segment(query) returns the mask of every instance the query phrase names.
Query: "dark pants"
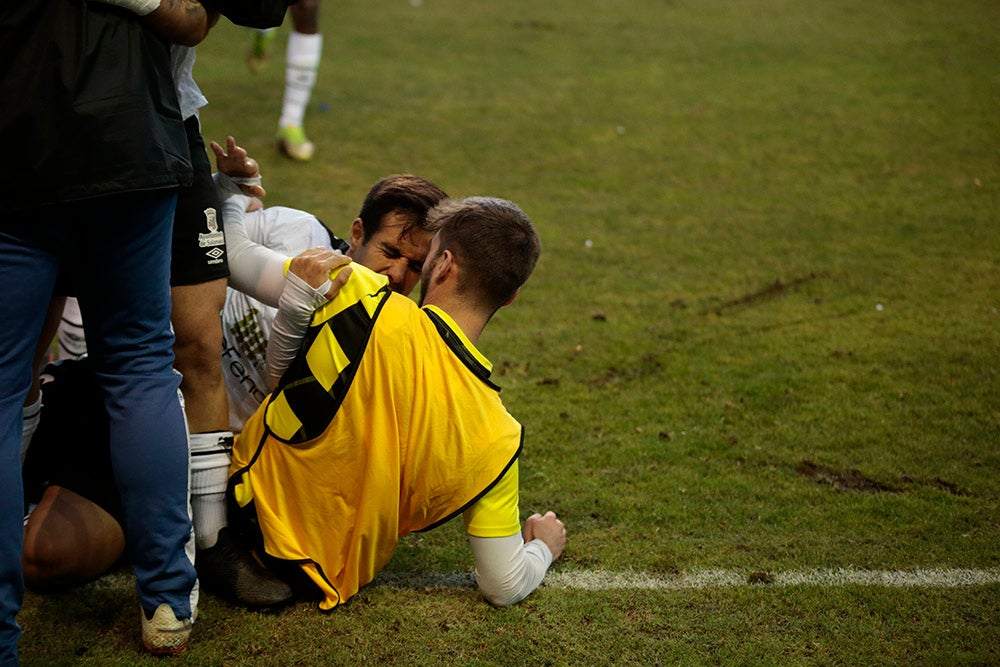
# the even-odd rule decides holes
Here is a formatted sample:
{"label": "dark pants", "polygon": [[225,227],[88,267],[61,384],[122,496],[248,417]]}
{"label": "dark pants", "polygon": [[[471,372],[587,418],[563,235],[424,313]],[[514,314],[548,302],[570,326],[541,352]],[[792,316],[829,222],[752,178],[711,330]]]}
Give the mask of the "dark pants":
{"label": "dark pants", "polygon": [[169,190],[108,196],[49,208],[0,215],[0,389],[0,664],[15,661],[19,628],[14,618],[24,598],[20,564],[23,524],[23,503],[19,451],[23,401],[32,379],[34,352],[57,277],[63,271],[79,299],[90,357],[110,420],[111,457],[123,505],[128,556],[136,576],[140,605],[149,611],[166,602],[179,618],[190,617],[196,576],[187,543],[193,543],[188,503],[188,452],[184,416],[178,392],[180,377],[173,369],[169,282],[171,235],[176,193]]}

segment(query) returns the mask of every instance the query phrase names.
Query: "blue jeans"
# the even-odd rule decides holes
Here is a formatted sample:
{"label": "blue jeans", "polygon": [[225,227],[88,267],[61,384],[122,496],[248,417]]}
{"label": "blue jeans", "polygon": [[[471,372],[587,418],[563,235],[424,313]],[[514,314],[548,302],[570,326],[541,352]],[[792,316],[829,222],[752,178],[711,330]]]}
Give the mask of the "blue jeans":
{"label": "blue jeans", "polygon": [[32,379],[34,351],[57,278],[62,274],[79,299],[90,357],[110,418],[110,442],[113,466],[125,516],[126,552],[135,574],[141,608],[149,612],[166,602],[178,618],[191,617],[196,575],[188,548],[193,539],[188,503],[188,447],[183,411],[178,393],[180,377],[173,369],[169,282],[171,238],[176,192],[169,190],[107,196],[45,209],[8,213],[0,218],[0,487],[0,665],[16,664],[20,630],[14,618],[23,601],[23,580],[20,563],[24,510],[19,458],[22,405]]}

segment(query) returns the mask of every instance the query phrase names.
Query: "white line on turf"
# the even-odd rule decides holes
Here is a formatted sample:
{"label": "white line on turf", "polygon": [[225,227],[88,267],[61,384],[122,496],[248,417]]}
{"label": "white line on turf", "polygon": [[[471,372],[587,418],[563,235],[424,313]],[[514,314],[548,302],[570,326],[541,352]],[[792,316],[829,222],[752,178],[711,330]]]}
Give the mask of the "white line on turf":
{"label": "white line on turf", "polygon": [[[721,570],[701,570],[673,575],[657,575],[635,571],[573,570],[555,569],[546,575],[544,585],[549,588],[585,590],[670,590],[727,588],[757,586],[814,586],[831,587],[852,585],[857,586],[931,588],[952,588],[1000,583],[1000,569],[939,568],[906,570],[870,570],[847,568],[794,570],[780,572]],[[467,587],[475,584],[471,574],[457,573],[382,573],[374,583],[397,588]]]}
{"label": "white line on turf", "polygon": [[[546,575],[543,585],[548,588],[572,590],[669,590],[807,586],[822,587],[857,586],[900,588],[954,588],[1000,584],[1000,568],[977,569],[969,568],[930,568],[906,570],[878,570],[842,568],[776,571],[698,570],[672,575],[656,575],[639,571],[565,570],[556,568]],[[383,571],[372,585],[403,589],[438,588],[467,588],[476,587],[472,572],[443,572],[400,573]],[[90,586],[133,587],[134,579],[126,570],[108,574]]]}
{"label": "white line on turf", "polygon": [[743,572],[731,570],[707,570],[661,576],[639,572],[580,571],[551,571],[545,581],[547,586],[560,588],[592,590],[627,589],[666,590],[719,588],[753,586],[860,586],[938,588],[952,588],[1000,583],[1000,568],[986,569],[945,568],[904,570],[871,570],[840,568],[834,569],[795,570],[780,572]]}

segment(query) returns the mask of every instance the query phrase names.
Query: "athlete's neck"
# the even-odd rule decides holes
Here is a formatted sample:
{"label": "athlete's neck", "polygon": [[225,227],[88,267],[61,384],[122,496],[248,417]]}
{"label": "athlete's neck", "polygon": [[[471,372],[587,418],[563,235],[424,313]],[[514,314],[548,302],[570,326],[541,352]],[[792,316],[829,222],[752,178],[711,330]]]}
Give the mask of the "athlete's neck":
{"label": "athlete's neck", "polygon": [[447,298],[442,295],[436,295],[435,299],[427,299],[423,305],[432,305],[447,313],[458,326],[473,345],[477,345],[478,340],[490,317],[480,310],[469,306],[467,302],[457,297]]}

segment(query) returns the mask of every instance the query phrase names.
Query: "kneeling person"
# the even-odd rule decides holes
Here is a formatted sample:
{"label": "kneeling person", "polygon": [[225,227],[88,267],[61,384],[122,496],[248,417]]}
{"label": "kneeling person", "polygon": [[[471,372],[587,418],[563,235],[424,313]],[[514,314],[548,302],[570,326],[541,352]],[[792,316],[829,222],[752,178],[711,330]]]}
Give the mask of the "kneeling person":
{"label": "kneeling person", "polygon": [[518,459],[523,443],[523,428],[505,409],[490,378],[491,364],[474,345],[494,312],[512,301],[532,271],[541,247],[530,220],[517,206],[500,199],[472,198],[441,203],[427,215],[439,227],[421,274],[421,307],[388,289],[385,278],[357,265],[339,293],[315,313],[299,352],[273,393],[248,421],[233,448],[230,525],[255,538],[266,555],[303,573],[322,594],[321,609],[331,609],[347,600],[380,572],[406,533],[431,529],[461,514],[473,549],[480,591],[495,605],[515,604],[533,591],[565,546],[565,528],[553,513],[531,516],[521,531],[518,503]]}

